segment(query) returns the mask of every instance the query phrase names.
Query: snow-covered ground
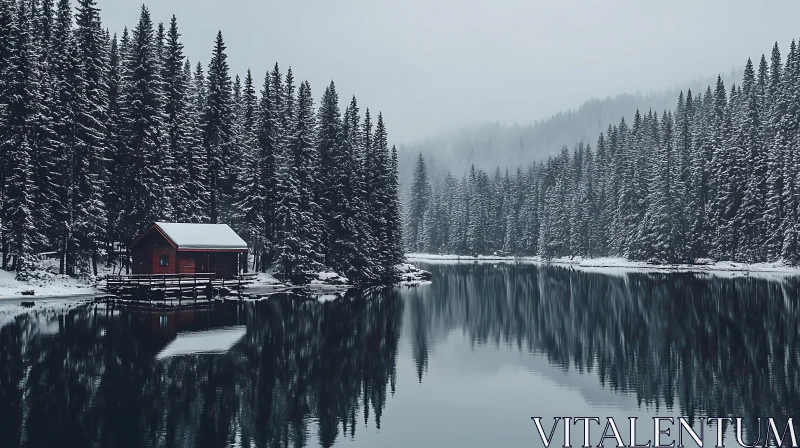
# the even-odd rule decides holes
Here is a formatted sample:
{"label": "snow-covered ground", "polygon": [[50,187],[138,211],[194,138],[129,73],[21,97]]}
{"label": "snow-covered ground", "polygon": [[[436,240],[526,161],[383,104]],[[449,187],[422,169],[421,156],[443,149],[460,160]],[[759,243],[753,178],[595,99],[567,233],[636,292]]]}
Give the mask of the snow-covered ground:
{"label": "snow-covered ground", "polygon": [[36,271],[34,277],[27,282],[23,282],[16,280],[14,272],[0,270],[0,300],[11,298],[22,298],[29,297],[21,293],[25,291],[33,291],[32,300],[38,297],[52,297],[97,294],[101,292],[91,283],[62,275],[53,274],[46,271]]}
{"label": "snow-covered ground", "polygon": [[409,261],[418,261],[434,263],[489,262],[515,262],[545,264],[567,266],[589,270],[602,270],[611,269],[631,271],[641,270],[671,272],[701,272],[758,273],[769,273],[787,275],[800,275],[800,268],[787,265],[781,262],[769,263],[756,263],[752,264],[728,262],[715,262],[711,260],[698,260],[698,264],[677,264],[669,265],[632,261],[622,258],[609,257],[586,259],[579,257],[565,257],[548,260],[544,260],[539,257],[477,256],[445,255],[418,253],[411,253],[406,255]]}
{"label": "snow-covered ground", "polygon": [[396,266],[400,274],[401,280],[399,283],[400,286],[411,286],[427,284],[431,284],[431,276],[430,272],[422,270],[409,263],[402,263]]}

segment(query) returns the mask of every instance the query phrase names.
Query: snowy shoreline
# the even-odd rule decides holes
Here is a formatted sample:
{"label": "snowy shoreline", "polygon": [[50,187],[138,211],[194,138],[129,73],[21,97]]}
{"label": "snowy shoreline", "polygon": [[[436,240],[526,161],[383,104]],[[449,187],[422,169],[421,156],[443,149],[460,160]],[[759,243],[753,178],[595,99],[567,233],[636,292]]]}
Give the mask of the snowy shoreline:
{"label": "snowy shoreline", "polygon": [[545,260],[540,257],[518,257],[491,255],[468,256],[458,255],[446,255],[419,253],[409,253],[406,258],[410,261],[433,263],[461,263],[488,262],[525,263],[579,268],[601,272],[606,269],[613,270],[689,273],[693,272],[724,273],[759,273],[780,274],[788,276],[800,275],[800,267],[788,266],[781,262],[769,263],[756,263],[752,264],[729,262],[716,262],[709,260],[696,264],[653,264],[645,262],[631,261],[623,258],[609,257],[585,259],[581,257],[563,257]]}
{"label": "snowy shoreline", "polygon": [[[7,300],[23,299],[27,298],[31,300],[46,298],[64,298],[76,296],[98,295],[103,293],[94,284],[63,275],[56,275],[41,271],[37,271],[38,277],[25,282],[16,280],[15,272],[0,270],[0,301]],[[23,292],[32,292],[32,295],[24,295]]]}
{"label": "snowy shoreline", "polygon": [[[83,298],[106,295],[102,288],[104,284],[103,278],[113,271],[104,267],[97,280],[93,281],[76,279],[68,276],[54,274],[43,269],[36,271],[35,277],[26,282],[15,279],[15,272],[0,270],[0,301],[37,300],[57,298]],[[276,278],[271,270],[266,273],[257,273],[254,283],[244,289],[243,293],[250,295],[265,292],[271,293],[295,290],[304,290],[310,292],[342,292],[353,287],[348,279],[333,272],[318,272],[314,278],[304,285],[295,285],[283,282]],[[396,285],[406,286],[430,283],[430,273],[420,269],[409,263],[403,263],[396,266],[401,277]]]}

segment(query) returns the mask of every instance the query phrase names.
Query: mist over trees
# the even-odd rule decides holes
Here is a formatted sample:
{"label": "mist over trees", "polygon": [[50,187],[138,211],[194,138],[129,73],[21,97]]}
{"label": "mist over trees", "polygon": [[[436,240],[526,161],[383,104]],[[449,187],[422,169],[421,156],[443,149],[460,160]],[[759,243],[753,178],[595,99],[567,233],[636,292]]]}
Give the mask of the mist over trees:
{"label": "mist over trees", "polygon": [[95,0],[78,0],[75,11],[68,0],[0,0],[0,246],[3,269],[14,271],[24,281],[35,267],[35,254],[48,251],[59,253],[61,274],[96,275],[98,261],[117,241],[126,244],[153,221],[230,223],[248,243],[255,258],[254,268],[262,271],[273,265],[287,279],[299,282],[320,269],[332,269],[359,283],[384,282],[395,278],[394,265],[402,260],[396,150],[389,143],[383,115],[363,114],[354,96],[342,115],[334,83],[326,86],[316,112],[310,83],[296,81],[290,67],[283,75],[278,65],[258,80],[248,71],[243,79],[230,73],[223,34],[217,33],[209,63],[192,63],[184,56],[176,17],[167,25],[155,23],[144,5],[137,25],[118,36],[103,29]]}
{"label": "mist over trees", "polygon": [[[469,171],[471,165],[484,170],[493,170],[498,166],[502,169],[525,165],[557,155],[564,145],[572,146],[581,141],[593,141],[599,133],[605,132],[609,124],[616,124],[621,116],[629,116],[635,109],[660,111],[672,108],[680,90],[703,91],[707,85],[716,83],[716,78],[703,77],[656,92],[625,94],[604,98],[592,98],[576,108],[556,113],[549,117],[529,124],[517,124],[509,125],[497,123],[474,124],[455,130],[444,130],[441,134],[419,141],[400,145],[400,178],[406,194],[410,186],[417,157],[420,151],[425,158],[432,178],[444,177],[448,171],[459,176]],[[726,84],[742,79],[742,70],[733,70],[721,77]]]}
{"label": "mist over trees", "polygon": [[725,261],[762,262],[782,261],[793,266],[799,263],[798,228],[800,157],[800,51],[793,41],[784,62],[776,42],[769,59],[763,55],[757,63],[747,62],[741,83],[726,87],[721,77],[703,93],[680,92],[674,111],[637,111],[630,123],[624,119],[601,134],[594,147],[581,142],[570,151],[567,147],[547,161],[490,174],[473,166],[461,179],[449,174],[430,187],[413,182],[416,188],[431,188],[430,199],[420,208],[420,194],[411,191],[406,220],[406,247],[411,251],[468,254],[502,253],[550,258],[566,256],[616,256],[663,263],[690,262],[706,258]]}

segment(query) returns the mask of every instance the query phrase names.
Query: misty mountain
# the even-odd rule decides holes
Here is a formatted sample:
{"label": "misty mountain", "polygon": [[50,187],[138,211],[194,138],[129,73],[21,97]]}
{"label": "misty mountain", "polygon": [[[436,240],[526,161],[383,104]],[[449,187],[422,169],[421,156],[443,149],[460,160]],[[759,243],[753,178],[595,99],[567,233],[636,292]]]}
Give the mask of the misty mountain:
{"label": "misty mountain", "polygon": [[[690,89],[696,93],[704,92],[707,86],[716,84],[716,75],[708,78],[700,78],[656,92],[645,94],[638,92],[632,94],[626,93],[603,99],[591,98],[576,109],[564,111],[526,125],[493,123],[474,124],[450,131],[446,131],[422,141],[401,145],[398,152],[400,181],[406,191],[410,182],[415,160],[419,152],[423,153],[432,179],[439,178],[449,171],[458,178],[464,175],[472,164],[477,168],[493,172],[495,168],[516,167],[557,155],[564,146],[572,147],[582,141],[594,145],[600,133],[606,131],[609,125],[618,124],[623,115],[629,121],[637,109],[646,112],[651,109],[660,113],[673,108],[681,91]],[[741,82],[742,72],[737,69],[721,77],[726,84]]]}

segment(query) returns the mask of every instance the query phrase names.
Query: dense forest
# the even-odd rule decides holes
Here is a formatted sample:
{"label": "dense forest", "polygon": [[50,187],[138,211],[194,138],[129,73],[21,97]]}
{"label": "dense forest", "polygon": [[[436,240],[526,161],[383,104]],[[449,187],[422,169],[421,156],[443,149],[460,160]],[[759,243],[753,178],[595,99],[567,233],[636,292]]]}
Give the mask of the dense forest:
{"label": "dense forest", "polygon": [[800,263],[799,227],[800,185],[797,180],[800,171],[800,51],[793,41],[784,62],[776,42],[769,61],[763,54],[757,66],[748,59],[741,84],[727,88],[721,78],[702,93],[680,92],[675,111],[636,113],[630,123],[624,119],[600,135],[595,146],[581,142],[571,151],[564,147],[558,156],[511,171],[497,169],[492,175],[473,166],[461,180],[449,174],[431,186],[423,156],[418,157],[411,187],[405,224],[406,246],[409,251],[467,254],[503,253],[548,258],[567,256],[599,257],[616,256],[661,263],[688,262],[705,259],[751,262],[781,261],[794,265]]}
{"label": "dense forest", "polygon": [[[716,82],[716,77],[697,79],[660,90],[648,93],[637,92],[620,94],[612,97],[590,99],[575,108],[560,112],[528,124],[514,124],[490,123],[469,125],[452,131],[444,130],[439,134],[420,141],[398,145],[399,172],[402,189],[406,192],[410,185],[417,156],[421,152],[425,158],[431,178],[444,177],[448,171],[462,175],[474,164],[477,169],[493,170],[498,166],[502,169],[525,165],[557,155],[564,145],[571,146],[581,141],[594,140],[599,133],[605,132],[609,124],[616,124],[621,116],[626,116],[635,110],[662,110],[672,108],[680,90],[699,91]],[[742,70],[734,70],[721,76],[725,84],[742,79]]]}
{"label": "dense forest", "polygon": [[116,36],[103,28],[95,0],[79,0],[74,19],[70,0],[0,0],[0,241],[3,269],[16,271],[20,280],[36,269],[35,254],[47,251],[59,253],[61,274],[96,275],[98,261],[116,241],[125,244],[153,221],[230,223],[248,243],[255,257],[254,268],[262,271],[273,265],[287,280],[302,281],[315,271],[329,267],[358,283],[386,282],[396,277],[394,265],[402,259],[396,151],[389,147],[383,115],[379,114],[374,122],[367,108],[363,118],[354,97],[342,116],[334,83],[326,87],[316,112],[309,82],[296,83],[291,68],[283,76],[277,64],[264,78],[260,93],[249,70],[243,80],[230,75],[223,35],[218,33],[209,65],[191,64],[184,56],[177,21],[155,25],[144,5],[136,28]]}

